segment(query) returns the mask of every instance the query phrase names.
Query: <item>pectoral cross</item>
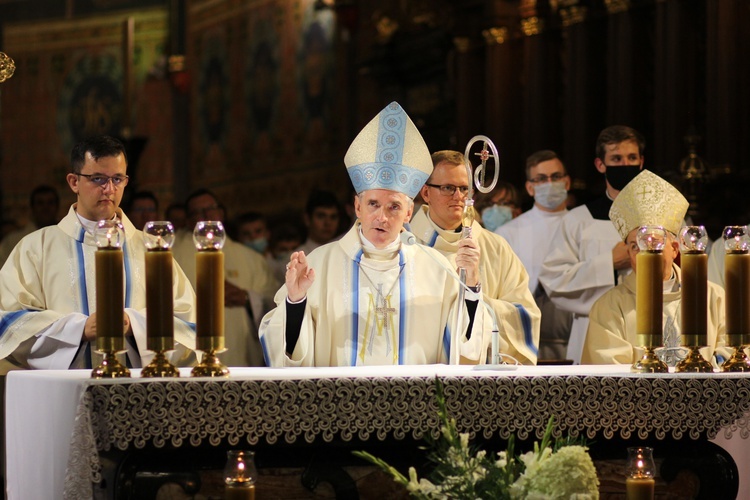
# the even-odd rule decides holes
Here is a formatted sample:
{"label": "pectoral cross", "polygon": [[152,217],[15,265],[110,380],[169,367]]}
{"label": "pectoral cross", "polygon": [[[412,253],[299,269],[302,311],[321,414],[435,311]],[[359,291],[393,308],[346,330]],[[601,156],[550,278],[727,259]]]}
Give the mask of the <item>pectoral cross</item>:
{"label": "pectoral cross", "polygon": [[389,302],[388,302],[383,294],[382,288],[383,284],[378,284],[378,297],[377,304],[375,310],[376,314],[382,315],[382,320],[386,330],[387,330],[391,320],[388,314],[392,314],[396,312],[395,308],[389,306]]}

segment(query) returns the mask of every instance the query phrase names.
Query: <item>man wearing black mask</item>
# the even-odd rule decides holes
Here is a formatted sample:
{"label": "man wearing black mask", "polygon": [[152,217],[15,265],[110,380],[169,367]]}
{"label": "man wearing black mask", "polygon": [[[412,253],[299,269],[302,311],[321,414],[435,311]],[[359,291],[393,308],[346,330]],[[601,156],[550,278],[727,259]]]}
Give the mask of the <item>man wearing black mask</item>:
{"label": "man wearing black mask", "polygon": [[553,304],[559,309],[573,313],[573,321],[567,353],[568,358],[579,364],[587,328],[589,312],[594,302],[602,295],[617,284],[619,280],[631,271],[627,250],[609,218],[609,211],[613,201],[619,193],[643,168],[645,141],[640,133],[628,126],[611,126],[604,129],[597,138],[595,168],[605,176],[606,186],[605,196],[571,210],[564,216],[551,244],[551,251],[546,258],[540,272],[539,278]]}

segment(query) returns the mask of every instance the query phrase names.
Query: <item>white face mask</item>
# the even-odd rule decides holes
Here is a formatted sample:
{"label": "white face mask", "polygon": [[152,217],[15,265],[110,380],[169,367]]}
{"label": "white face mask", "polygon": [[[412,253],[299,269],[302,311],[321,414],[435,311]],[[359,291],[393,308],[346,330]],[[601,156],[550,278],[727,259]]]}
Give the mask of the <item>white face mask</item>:
{"label": "white face mask", "polygon": [[549,210],[555,209],[563,203],[567,198],[567,192],[564,181],[560,181],[558,182],[550,182],[539,184],[534,186],[535,195],[534,196],[536,203]]}
{"label": "white face mask", "polygon": [[481,212],[481,216],[483,225],[487,230],[494,232],[499,227],[511,220],[513,217],[512,209],[508,206],[494,205],[485,209]]}

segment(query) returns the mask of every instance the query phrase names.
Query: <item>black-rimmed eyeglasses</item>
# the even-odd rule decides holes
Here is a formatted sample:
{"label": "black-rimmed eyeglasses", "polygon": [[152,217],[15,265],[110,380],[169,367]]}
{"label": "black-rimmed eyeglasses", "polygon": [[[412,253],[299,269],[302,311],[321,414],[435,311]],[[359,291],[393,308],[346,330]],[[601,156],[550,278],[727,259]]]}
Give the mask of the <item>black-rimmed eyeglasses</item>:
{"label": "black-rimmed eyeglasses", "polygon": [[468,186],[457,186],[449,184],[443,185],[438,185],[426,183],[427,186],[439,189],[440,193],[446,196],[453,196],[457,189],[464,197],[468,194],[469,188]]}
{"label": "black-rimmed eyeglasses", "polygon": [[97,174],[85,174],[79,173],[75,175],[84,177],[99,187],[104,187],[111,181],[114,187],[124,186],[127,184],[129,177],[126,175],[118,175],[110,177],[108,176]]}

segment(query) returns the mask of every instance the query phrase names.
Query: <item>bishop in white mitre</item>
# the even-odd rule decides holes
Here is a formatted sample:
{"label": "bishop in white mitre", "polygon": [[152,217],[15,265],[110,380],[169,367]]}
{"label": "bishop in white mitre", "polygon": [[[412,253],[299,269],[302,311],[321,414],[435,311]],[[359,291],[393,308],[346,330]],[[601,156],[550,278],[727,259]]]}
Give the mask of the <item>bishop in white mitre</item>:
{"label": "bishop in white mitre", "polygon": [[[459,303],[459,283],[452,265],[434,249],[401,243],[401,234],[413,211],[413,199],[432,171],[430,153],[416,127],[398,103],[392,102],[368,123],[351,145],[344,160],[356,192],[355,201],[356,223],[340,240],[317,248],[308,255],[301,251],[292,254],[285,276],[285,283],[275,296],[276,307],[262,319],[259,335],[268,366],[344,366],[447,363],[451,360],[475,364],[485,361],[492,326],[490,316],[478,301],[479,295],[467,290],[463,304]],[[455,265],[461,266],[468,257],[458,254]]]}

